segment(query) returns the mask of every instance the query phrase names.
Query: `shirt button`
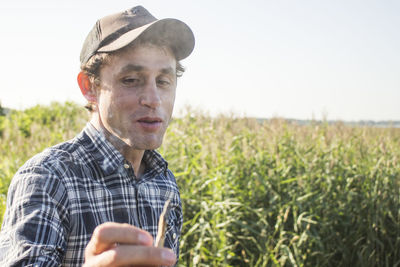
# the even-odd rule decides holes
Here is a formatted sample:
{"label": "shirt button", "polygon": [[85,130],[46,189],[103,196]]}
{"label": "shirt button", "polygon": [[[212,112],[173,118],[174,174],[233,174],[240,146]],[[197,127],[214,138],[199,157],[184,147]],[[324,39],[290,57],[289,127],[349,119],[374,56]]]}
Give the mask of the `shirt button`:
{"label": "shirt button", "polygon": [[130,168],[129,164],[125,163],[124,166],[125,169],[129,169]]}
{"label": "shirt button", "polygon": [[176,233],[173,233],[173,237],[172,235],[173,239],[176,239]]}

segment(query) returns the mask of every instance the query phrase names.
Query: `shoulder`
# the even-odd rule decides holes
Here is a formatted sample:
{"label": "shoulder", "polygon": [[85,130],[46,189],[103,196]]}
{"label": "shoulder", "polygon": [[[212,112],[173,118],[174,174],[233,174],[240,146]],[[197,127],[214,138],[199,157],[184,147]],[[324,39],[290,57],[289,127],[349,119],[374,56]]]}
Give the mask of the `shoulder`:
{"label": "shoulder", "polygon": [[177,184],[176,181],[176,179],[172,171],[171,171],[168,167],[164,173],[164,175],[166,178],[168,180],[175,184]]}
{"label": "shoulder", "polygon": [[71,174],[76,169],[76,165],[80,163],[84,153],[84,150],[80,144],[79,139],[75,138],[74,139],[67,141],[46,149],[43,151],[35,155],[21,166],[12,179],[9,190],[12,193],[16,191],[23,191],[28,192],[32,190],[47,189],[57,187],[63,187],[63,178]]}
{"label": "shoulder", "polygon": [[66,166],[64,165],[69,165],[75,162],[79,159],[79,153],[81,155],[79,142],[74,139],[48,148],[43,151],[35,155],[23,164],[17,172],[16,174],[23,174],[27,172],[38,172],[47,171],[56,173],[59,172],[63,172]]}

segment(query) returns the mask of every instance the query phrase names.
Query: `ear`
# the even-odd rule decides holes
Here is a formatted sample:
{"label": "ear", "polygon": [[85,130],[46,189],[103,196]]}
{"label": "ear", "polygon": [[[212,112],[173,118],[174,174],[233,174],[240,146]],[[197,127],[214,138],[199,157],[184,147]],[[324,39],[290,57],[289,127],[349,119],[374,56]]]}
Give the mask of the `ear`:
{"label": "ear", "polygon": [[81,91],[83,95],[87,100],[88,102],[97,103],[97,98],[95,90],[92,87],[89,77],[84,73],[82,72],[81,71],[78,75],[77,80]]}

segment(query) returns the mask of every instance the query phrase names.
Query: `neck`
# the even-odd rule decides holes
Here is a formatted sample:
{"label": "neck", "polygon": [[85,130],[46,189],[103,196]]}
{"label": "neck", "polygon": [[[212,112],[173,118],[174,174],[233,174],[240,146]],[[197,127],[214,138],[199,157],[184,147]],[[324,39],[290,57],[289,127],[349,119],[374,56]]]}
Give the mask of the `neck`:
{"label": "neck", "polygon": [[144,153],[144,150],[135,149],[128,145],[119,138],[108,131],[100,121],[94,115],[90,122],[97,130],[102,132],[106,138],[124,157],[128,162],[130,162],[133,167],[134,172],[135,176],[139,179],[145,170],[146,165],[142,161]]}
{"label": "neck", "polygon": [[[136,177],[139,179],[144,172],[145,170],[145,165],[143,161],[144,150],[137,150],[133,149],[127,145],[125,143],[125,145],[122,149],[118,149],[120,153],[124,156],[126,160],[130,162],[133,167],[134,172]],[[108,139],[114,146],[115,147],[117,147],[116,144],[112,143],[112,141]],[[115,136],[112,138],[110,139],[115,139]]]}

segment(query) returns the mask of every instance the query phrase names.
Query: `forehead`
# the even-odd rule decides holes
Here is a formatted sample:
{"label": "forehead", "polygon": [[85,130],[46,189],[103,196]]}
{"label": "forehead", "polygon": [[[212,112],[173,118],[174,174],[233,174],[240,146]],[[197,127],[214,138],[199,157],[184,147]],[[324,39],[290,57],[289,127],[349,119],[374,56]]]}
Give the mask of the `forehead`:
{"label": "forehead", "polygon": [[128,46],[111,54],[107,65],[118,67],[118,65],[131,64],[142,64],[157,67],[157,66],[161,67],[164,65],[165,67],[170,66],[174,66],[175,69],[176,59],[174,54],[171,49],[167,46],[161,46],[149,43],[142,43],[144,44],[132,45]]}

